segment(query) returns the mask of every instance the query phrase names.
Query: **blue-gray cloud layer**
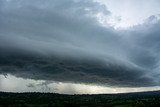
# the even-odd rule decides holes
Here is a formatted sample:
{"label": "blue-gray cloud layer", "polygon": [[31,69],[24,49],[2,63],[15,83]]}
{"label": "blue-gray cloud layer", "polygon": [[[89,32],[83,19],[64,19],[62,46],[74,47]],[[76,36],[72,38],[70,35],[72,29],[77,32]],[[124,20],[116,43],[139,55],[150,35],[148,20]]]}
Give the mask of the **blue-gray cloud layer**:
{"label": "blue-gray cloud layer", "polygon": [[0,65],[0,73],[4,74],[8,73],[25,78],[28,78],[69,82],[75,82],[116,85],[117,86],[152,86],[159,85],[159,46],[159,31],[160,25],[158,20],[154,23],[149,23],[149,20],[143,25],[136,26],[126,31],[117,31],[110,27],[103,27],[98,21],[96,15],[100,13],[104,14],[106,17],[111,14],[106,8],[105,6],[89,0],[85,1],[75,0],[67,0],[63,1],[55,0],[5,0],[1,0],[0,3]]}

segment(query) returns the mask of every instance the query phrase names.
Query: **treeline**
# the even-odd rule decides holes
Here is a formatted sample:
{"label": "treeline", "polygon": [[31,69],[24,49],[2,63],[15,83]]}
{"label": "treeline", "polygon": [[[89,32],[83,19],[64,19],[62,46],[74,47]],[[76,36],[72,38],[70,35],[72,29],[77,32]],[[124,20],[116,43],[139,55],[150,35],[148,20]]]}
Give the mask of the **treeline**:
{"label": "treeline", "polygon": [[154,91],[150,92],[135,93],[121,94],[108,94],[90,95],[66,95],[62,94],[46,93],[12,93],[0,92],[0,107],[114,107],[118,106],[123,107],[160,107],[160,91]]}

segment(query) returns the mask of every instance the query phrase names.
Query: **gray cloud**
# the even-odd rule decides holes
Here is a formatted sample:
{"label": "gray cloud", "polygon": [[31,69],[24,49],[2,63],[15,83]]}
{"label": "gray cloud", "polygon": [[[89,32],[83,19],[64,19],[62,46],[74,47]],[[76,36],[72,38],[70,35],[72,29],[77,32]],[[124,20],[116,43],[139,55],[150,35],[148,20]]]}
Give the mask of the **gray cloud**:
{"label": "gray cloud", "polygon": [[28,85],[27,83],[27,87],[32,88],[36,87],[35,86],[33,83],[29,83]]}
{"label": "gray cloud", "polygon": [[126,31],[117,31],[110,27],[104,27],[97,21],[96,15],[101,12],[103,14],[107,16],[111,14],[106,8],[106,7],[90,0],[85,1],[73,0],[68,1],[48,0],[27,0],[29,1],[19,0],[15,1],[11,0],[9,1],[1,0],[0,7],[0,58],[0,73],[4,74],[8,73],[25,78],[29,78],[42,80],[50,80],[66,82],[91,83],[106,85],[125,86],[129,86],[133,87],[138,86],[151,86],[160,85],[158,77],[159,51],[159,30],[160,25],[158,19],[155,24],[149,23],[146,28],[146,24],[136,26]]}
{"label": "gray cloud", "polygon": [[9,73],[15,75],[19,77],[29,78],[36,79],[51,80],[65,82],[73,82],[90,83],[97,84],[106,85],[127,86],[133,85],[134,86],[141,86],[154,85],[153,80],[144,76],[145,72],[143,69],[139,69],[135,67],[128,67],[127,65],[121,64],[118,63],[113,61],[115,59],[111,59],[112,61],[113,62],[108,61],[108,62],[104,61],[104,60],[91,57],[84,59],[72,59],[72,57],[68,58],[55,57],[49,58],[44,57],[22,56],[18,55],[18,57],[16,56],[8,57],[5,59],[1,59],[1,71],[7,73]]}

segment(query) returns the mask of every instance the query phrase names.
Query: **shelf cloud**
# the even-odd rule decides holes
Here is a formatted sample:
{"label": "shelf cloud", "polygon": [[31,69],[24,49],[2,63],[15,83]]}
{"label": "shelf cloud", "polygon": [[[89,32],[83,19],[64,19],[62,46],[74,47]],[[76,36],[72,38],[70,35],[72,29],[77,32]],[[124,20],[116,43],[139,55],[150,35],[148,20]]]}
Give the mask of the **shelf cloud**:
{"label": "shelf cloud", "polygon": [[81,1],[79,0],[17,0],[1,0],[0,5],[0,74],[11,74],[18,77],[35,79],[36,80],[50,80],[62,82],[83,83],[90,83],[104,85],[131,87],[158,86],[160,85],[160,81],[159,79],[160,75],[159,71],[160,67],[160,58],[159,54],[160,50],[160,33],[159,29],[160,27],[159,15],[154,15],[148,18],[143,24],[134,26],[125,30],[117,30],[108,24],[108,26],[103,26],[98,19],[100,14],[108,18],[112,13],[107,8],[106,6],[90,0]]}

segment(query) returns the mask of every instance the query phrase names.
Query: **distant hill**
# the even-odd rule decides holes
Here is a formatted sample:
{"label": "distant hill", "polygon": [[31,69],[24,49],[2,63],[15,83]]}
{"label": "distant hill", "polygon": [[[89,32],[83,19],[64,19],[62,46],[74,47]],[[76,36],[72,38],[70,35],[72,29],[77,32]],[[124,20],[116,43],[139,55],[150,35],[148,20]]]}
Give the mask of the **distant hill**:
{"label": "distant hill", "polygon": [[112,94],[98,94],[88,95],[90,94],[82,95],[70,95],[51,93],[38,93],[36,92],[20,93],[0,92],[0,107],[11,107],[9,106],[16,107],[98,107],[127,107],[125,106],[132,107],[160,107],[160,91],[151,91],[147,92],[138,92],[132,93]]}

